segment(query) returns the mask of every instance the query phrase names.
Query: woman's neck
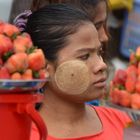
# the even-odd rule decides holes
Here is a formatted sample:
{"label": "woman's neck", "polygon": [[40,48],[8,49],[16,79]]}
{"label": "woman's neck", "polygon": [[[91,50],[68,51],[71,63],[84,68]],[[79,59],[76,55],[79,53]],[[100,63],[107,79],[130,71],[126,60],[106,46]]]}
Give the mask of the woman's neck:
{"label": "woman's neck", "polygon": [[[43,110],[46,112],[46,116],[49,116],[46,118],[50,119],[54,119],[56,121],[60,120],[67,121],[71,121],[71,122],[79,120],[79,119],[84,117],[87,113],[86,111],[86,107],[84,103],[75,103],[67,100],[58,96],[48,89],[47,90],[44,96],[45,96],[44,99],[42,107],[40,111]],[[56,115],[57,113],[57,117]]]}
{"label": "woman's neck", "polygon": [[[46,124],[48,130],[48,134],[55,137],[64,138],[79,137],[93,134],[98,132],[101,131],[102,127],[102,126],[98,117],[95,111],[91,107],[87,106],[83,103],[74,103],[57,96],[47,89],[47,91],[45,94],[45,96],[42,107],[41,106],[40,113],[41,115]],[[87,128],[85,129],[82,128]]]}

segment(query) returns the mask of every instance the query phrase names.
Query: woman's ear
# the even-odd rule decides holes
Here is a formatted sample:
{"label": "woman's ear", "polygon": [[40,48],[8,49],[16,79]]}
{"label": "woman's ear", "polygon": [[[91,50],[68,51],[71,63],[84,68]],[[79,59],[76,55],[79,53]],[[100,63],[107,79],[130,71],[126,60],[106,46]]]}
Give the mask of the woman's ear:
{"label": "woman's ear", "polygon": [[54,74],[55,70],[54,71],[54,67],[52,63],[47,62],[46,71],[47,77],[49,77]]}

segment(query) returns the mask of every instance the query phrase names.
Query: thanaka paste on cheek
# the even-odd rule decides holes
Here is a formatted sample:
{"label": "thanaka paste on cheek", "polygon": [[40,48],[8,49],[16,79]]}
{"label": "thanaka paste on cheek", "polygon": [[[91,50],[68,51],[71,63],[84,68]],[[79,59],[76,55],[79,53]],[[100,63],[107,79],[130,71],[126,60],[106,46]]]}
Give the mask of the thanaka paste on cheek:
{"label": "thanaka paste on cheek", "polygon": [[57,86],[60,90],[66,94],[72,95],[76,95],[84,93],[88,88],[90,83],[90,81],[89,70],[85,63],[79,60],[70,60],[72,61],[67,61],[59,65],[56,70],[55,77],[55,81]]}

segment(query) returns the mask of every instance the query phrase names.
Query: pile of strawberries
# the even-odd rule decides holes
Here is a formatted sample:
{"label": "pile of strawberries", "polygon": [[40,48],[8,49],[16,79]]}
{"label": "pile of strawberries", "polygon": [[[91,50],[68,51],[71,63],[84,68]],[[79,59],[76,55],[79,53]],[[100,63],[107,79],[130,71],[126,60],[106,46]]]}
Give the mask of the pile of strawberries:
{"label": "pile of strawberries", "polygon": [[140,109],[140,47],[137,47],[136,52],[131,52],[130,56],[129,65],[125,70],[121,69],[117,70],[113,79],[111,82],[110,89],[110,93],[111,101],[116,104],[118,104],[125,107],[129,107],[135,109]]}
{"label": "pile of strawberries", "polygon": [[22,80],[24,80],[41,79],[46,78],[46,69],[45,71],[46,64],[46,60],[42,50],[37,48],[38,47],[33,46],[33,44],[29,34],[25,33],[20,33],[19,29],[15,26],[11,24],[3,22],[0,22],[0,79]]}

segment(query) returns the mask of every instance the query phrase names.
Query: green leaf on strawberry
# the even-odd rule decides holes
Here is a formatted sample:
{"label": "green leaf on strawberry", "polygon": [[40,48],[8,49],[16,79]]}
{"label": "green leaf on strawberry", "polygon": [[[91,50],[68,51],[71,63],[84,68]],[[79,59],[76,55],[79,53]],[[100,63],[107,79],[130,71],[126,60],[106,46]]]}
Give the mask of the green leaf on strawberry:
{"label": "green leaf on strawberry", "polygon": [[10,52],[6,52],[2,57],[2,59],[4,62],[8,60],[8,58],[14,54],[12,51],[8,51]]}
{"label": "green leaf on strawberry", "polygon": [[121,85],[118,85],[118,89],[121,90],[125,90],[125,86]]}
{"label": "green leaf on strawberry", "polygon": [[33,71],[33,78],[39,79],[40,77],[39,72],[37,71]]}
{"label": "green leaf on strawberry", "polygon": [[36,46],[32,46],[32,47],[27,49],[26,52],[28,54],[29,54],[33,53],[36,48],[37,50],[37,47]]}

